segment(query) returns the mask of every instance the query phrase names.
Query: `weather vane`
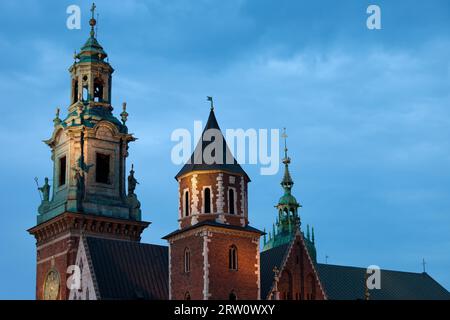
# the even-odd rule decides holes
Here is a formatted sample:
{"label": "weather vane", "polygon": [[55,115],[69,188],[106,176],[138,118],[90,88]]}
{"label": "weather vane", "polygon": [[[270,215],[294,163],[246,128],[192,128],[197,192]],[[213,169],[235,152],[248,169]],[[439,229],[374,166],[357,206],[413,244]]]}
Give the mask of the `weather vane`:
{"label": "weather vane", "polygon": [[213,97],[209,96],[207,96],[207,101],[210,101],[211,103],[211,111],[215,110],[214,109],[213,101]]}

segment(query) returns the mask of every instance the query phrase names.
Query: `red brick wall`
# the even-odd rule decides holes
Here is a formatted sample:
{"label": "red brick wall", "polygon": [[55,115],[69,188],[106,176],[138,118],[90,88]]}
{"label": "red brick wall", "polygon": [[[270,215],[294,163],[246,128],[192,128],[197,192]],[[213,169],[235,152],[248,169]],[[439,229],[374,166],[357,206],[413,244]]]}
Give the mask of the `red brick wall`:
{"label": "red brick wall", "polygon": [[[47,245],[41,249],[38,249],[37,256],[36,293],[36,299],[40,300],[43,299],[44,283],[48,272],[53,268],[58,271],[60,278],[60,284],[59,299],[64,300],[68,299],[70,291],[67,288],[66,284],[67,278],[71,275],[66,273],[68,265],[74,265],[78,248],[79,236],[72,235],[60,240],[56,240],[54,243]],[[63,237],[69,234],[65,233],[60,235]],[[52,267],[52,258],[53,257],[54,264]]]}
{"label": "red brick wall", "polygon": [[297,236],[285,266],[281,273],[280,280],[279,279],[278,289],[280,293],[280,299],[285,299],[302,300],[306,299],[323,300],[324,297],[310,261],[301,236]]}
{"label": "red brick wall", "polygon": [[[204,172],[195,172],[182,177],[179,182],[179,209],[183,216],[184,198],[185,189],[189,189],[190,205],[190,215],[192,215],[191,207],[193,194],[191,178],[195,174],[197,174],[197,182],[198,200],[197,211],[202,214],[203,198],[203,188],[207,186],[211,186],[212,201],[211,210],[213,214],[217,213],[217,196],[218,192],[217,183],[217,178],[219,174],[222,174],[223,191],[223,200],[224,202],[223,213],[230,213],[229,207],[228,192],[230,186],[235,189],[236,210],[234,215],[225,215],[226,222],[235,225],[241,225],[241,220],[243,217],[241,214],[242,210],[241,197],[241,176],[237,175],[231,175],[227,173],[215,171],[211,172],[206,171]],[[181,228],[187,227],[191,225],[191,217],[182,217]],[[198,222],[207,219],[214,219],[218,216],[203,216],[199,215]],[[244,184],[244,191],[245,195],[244,206],[247,205],[247,182],[245,179]],[[235,183],[230,183],[230,176],[235,177]],[[247,224],[247,218],[245,218]]]}
{"label": "red brick wall", "polygon": [[[216,299],[227,300],[233,289],[238,299],[251,299],[255,300],[259,298],[258,293],[258,285],[257,265],[257,253],[259,256],[259,244],[253,243],[252,238],[227,235],[226,234],[214,233],[209,244],[209,259],[210,267],[209,271],[210,299]],[[229,254],[229,248],[233,245],[237,247],[238,263],[238,271],[229,270],[229,264],[228,260]]]}
{"label": "red brick wall", "polygon": [[[257,265],[257,253],[259,256],[259,244],[253,242],[251,237],[246,237],[233,234],[226,234],[214,231],[210,231],[208,238],[208,258],[209,270],[208,274],[209,284],[209,299],[220,299],[227,300],[233,289],[238,299],[258,299],[258,277],[256,263]],[[172,242],[171,247],[171,287],[172,299],[177,300],[184,299],[186,292],[189,292],[191,299],[196,300],[203,299],[204,280],[203,263],[203,236],[197,234],[193,234],[184,238]],[[228,257],[229,248],[233,245],[237,246],[238,258],[238,271],[229,270]],[[191,256],[191,270],[188,274],[184,272],[184,252],[186,247],[190,248]]]}
{"label": "red brick wall", "polygon": [[[198,235],[192,235],[192,236],[174,241],[170,246],[170,266],[171,284],[170,282],[171,298],[174,300],[184,300],[186,292],[188,292],[193,300],[203,300],[203,258],[202,254],[203,250],[203,237]],[[184,256],[185,248],[189,248],[190,252],[190,273],[184,273]]]}

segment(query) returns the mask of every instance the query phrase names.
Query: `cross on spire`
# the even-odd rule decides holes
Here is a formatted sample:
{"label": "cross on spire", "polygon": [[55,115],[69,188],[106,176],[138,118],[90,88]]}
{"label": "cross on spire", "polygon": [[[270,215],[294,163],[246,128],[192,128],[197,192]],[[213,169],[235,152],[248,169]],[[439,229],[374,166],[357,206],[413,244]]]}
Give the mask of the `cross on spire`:
{"label": "cross on spire", "polygon": [[423,257],[422,263],[423,269],[423,273],[426,273],[426,263],[424,258]]}
{"label": "cross on spire", "polygon": [[287,143],[287,138],[288,136],[286,132],[286,128],[283,128],[283,132],[281,136],[284,140],[284,155],[283,162],[286,166],[287,165],[290,163],[290,158],[288,157],[287,150],[288,152]]}
{"label": "cross on spire", "polygon": [[90,33],[91,37],[93,37],[95,36],[95,32],[94,28],[96,24],[95,13],[96,6],[93,2],[90,10],[91,12],[91,18],[89,22],[91,29]]}
{"label": "cross on spire", "polygon": [[287,159],[287,150],[288,152],[287,145],[287,138],[288,136],[286,132],[286,128],[284,126],[283,131],[283,132],[281,136],[284,140],[284,145],[285,159]]}
{"label": "cross on spire", "polygon": [[95,3],[92,3],[91,10],[90,8],[91,14],[91,18],[94,19],[95,11],[96,7]]}

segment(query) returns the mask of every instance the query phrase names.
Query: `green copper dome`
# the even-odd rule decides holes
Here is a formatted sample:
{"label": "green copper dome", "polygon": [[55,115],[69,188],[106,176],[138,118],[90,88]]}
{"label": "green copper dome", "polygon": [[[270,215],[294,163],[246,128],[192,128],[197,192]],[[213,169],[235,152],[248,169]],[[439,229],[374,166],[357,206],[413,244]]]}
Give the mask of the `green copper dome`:
{"label": "green copper dome", "polygon": [[107,56],[107,54],[97,40],[93,35],[91,35],[81,49],[80,53],[78,53],[75,57],[80,60],[78,62],[82,63],[83,62],[103,62],[103,61]]}
{"label": "green copper dome", "polygon": [[296,199],[292,194],[286,193],[280,198],[278,204],[280,205],[295,206],[299,206],[299,205]]}
{"label": "green copper dome", "polygon": [[81,49],[80,53],[76,54],[75,58],[80,60],[77,62],[102,62],[107,56],[107,54],[97,40],[95,36],[96,36],[94,28],[96,24],[96,21],[94,17],[94,13],[95,5],[93,5],[92,12],[92,17],[89,22],[91,27],[90,36],[86,42]]}

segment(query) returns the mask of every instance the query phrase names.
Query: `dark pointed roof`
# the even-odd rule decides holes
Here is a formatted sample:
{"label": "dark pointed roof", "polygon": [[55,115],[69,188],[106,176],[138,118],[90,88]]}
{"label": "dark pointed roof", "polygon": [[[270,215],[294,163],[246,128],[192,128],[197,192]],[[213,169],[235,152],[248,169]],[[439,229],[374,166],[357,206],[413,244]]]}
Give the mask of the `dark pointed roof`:
{"label": "dark pointed roof", "polygon": [[[202,139],[198,143],[194,151],[189,160],[178,173],[175,177],[177,179],[184,174],[195,171],[221,170],[236,174],[245,176],[250,182],[250,179],[247,174],[233,156],[228,146],[217,121],[213,109],[211,109],[208,120],[202,134]],[[217,138],[221,139],[221,143],[223,147],[222,155],[218,160],[210,164],[204,161],[203,156],[206,147],[212,143],[214,143],[214,138],[216,138],[215,131],[217,134]],[[210,135],[206,137],[208,139],[203,138],[208,129]],[[204,141],[207,140],[211,140],[211,136],[214,137],[211,141]],[[227,163],[227,159],[233,160]],[[205,153],[209,155],[209,152]]]}
{"label": "dark pointed roof", "polygon": [[274,279],[274,274],[273,270],[275,266],[279,271],[289,248],[290,243],[287,243],[268,250],[264,251],[260,253],[260,270],[261,292],[261,299],[266,299],[272,287]]}
{"label": "dark pointed roof", "polygon": [[168,248],[165,246],[154,245],[123,240],[114,240],[91,237],[86,237],[87,252],[91,261],[100,297],[102,300],[119,299],[124,300],[137,299],[160,300],[167,300],[169,296],[168,279]]}

